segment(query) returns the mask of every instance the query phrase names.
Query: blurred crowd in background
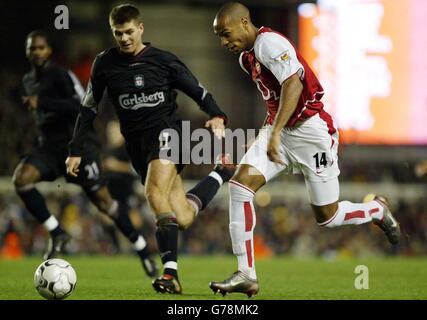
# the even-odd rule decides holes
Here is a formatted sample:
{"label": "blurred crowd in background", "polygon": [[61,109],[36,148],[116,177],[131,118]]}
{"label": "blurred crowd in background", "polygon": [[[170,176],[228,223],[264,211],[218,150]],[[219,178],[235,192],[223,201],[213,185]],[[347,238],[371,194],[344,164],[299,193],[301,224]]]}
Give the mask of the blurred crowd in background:
{"label": "blurred crowd in background", "polygon": [[[391,247],[381,231],[374,225],[349,226],[337,229],[329,229],[321,228],[317,225],[308,203],[305,199],[287,201],[285,192],[281,199],[272,199],[267,205],[261,200],[257,208],[257,217],[255,233],[255,250],[258,257],[266,257],[277,255],[290,255],[302,257],[315,256],[329,258],[398,255],[410,256],[427,254],[427,218],[427,202],[425,198],[415,202],[409,202],[401,199],[393,204],[395,216],[401,223],[404,236],[400,245]],[[56,213],[64,227],[74,238],[68,246],[68,254],[109,254],[128,253],[132,251],[125,238],[115,230],[111,222],[91,205],[83,194],[64,191],[59,184],[58,191],[45,193],[49,208]],[[27,255],[41,255],[46,248],[48,235],[43,227],[36,223],[13,193],[0,195],[0,238],[1,258],[17,258]],[[194,224],[187,230],[181,234],[180,247],[181,252],[193,255],[216,254],[228,254],[232,252],[228,229],[228,200],[219,196],[207,209],[200,213]],[[131,221],[145,236],[150,247],[157,252],[154,233],[155,229],[154,219],[142,194],[137,193],[129,199]]]}
{"label": "blurred crowd in background", "polygon": [[[9,9],[0,10],[0,16],[3,26],[9,25],[19,11],[26,23],[19,24],[13,32],[5,32],[1,40],[2,52],[0,74],[0,214],[0,258],[17,258],[27,255],[41,255],[47,244],[47,233],[29,214],[13,191],[11,175],[21,156],[29,152],[36,141],[37,133],[32,115],[21,103],[22,90],[21,81],[23,75],[29,68],[24,55],[24,38],[31,30],[42,28],[50,32],[54,6],[53,1],[26,3],[5,1]],[[400,246],[391,248],[382,232],[372,225],[325,230],[317,226],[305,194],[298,199],[287,199],[286,181],[294,181],[302,178],[280,177],[284,192],[281,196],[274,195],[268,203],[257,207],[257,218],[255,250],[258,257],[284,254],[304,256],[344,257],[348,256],[415,255],[427,255],[427,196],[394,199],[395,215],[402,225],[404,236]],[[211,92],[230,117],[230,128],[259,128],[265,115],[265,109],[255,88],[240,70],[236,58],[223,52],[211,29],[213,17],[219,5],[213,1],[205,1],[207,5],[195,5],[196,1],[183,4],[159,5],[157,1],[148,1],[143,7],[142,14],[146,29],[145,39],[164,49],[173,51],[187,64]],[[415,165],[422,160],[426,146],[348,146],[340,146],[340,181],[348,183],[385,183],[405,189],[408,184],[427,193],[427,177],[415,174]],[[61,182],[55,182],[50,190],[44,193],[49,207],[73,238],[68,248],[69,254],[114,254],[131,252],[129,245],[114,229],[111,222],[95,210],[82,193],[72,191]],[[70,31],[53,31],[54,54],[57,61],[72,70],[86,87],[93,59],[97,53],[113,44],[106,17],[114,1],[85,2],[81,1],[63,1],[69,6],[71,14]],[[181,233],[180,251],[190,254],[232,254],[228,228],[228,197],[223,195],[216,198],[187,231]],[[260,25],[268,25],[282,31],[298,44],[296,7],[299,1],[266,1],[264,5],[256,1],[250,1],[254,21]],[[129,200],[132,221],[144,234],[153,250],[157,250],[154,235],[154,220],[142,194],[139,190]],[[193,103],[180,95],[179,103],[183,118],[192,120],[194,128],[202,126],[206,118]],[[104,127],[114,117],[112,107],[103,100],[96,123],[100,139],[105,147],[108,143]],[[190,166],[183,171],[184,179],[195,181],[211,171],[212,165]],[[139,184],[136,176],[133,183]]]}

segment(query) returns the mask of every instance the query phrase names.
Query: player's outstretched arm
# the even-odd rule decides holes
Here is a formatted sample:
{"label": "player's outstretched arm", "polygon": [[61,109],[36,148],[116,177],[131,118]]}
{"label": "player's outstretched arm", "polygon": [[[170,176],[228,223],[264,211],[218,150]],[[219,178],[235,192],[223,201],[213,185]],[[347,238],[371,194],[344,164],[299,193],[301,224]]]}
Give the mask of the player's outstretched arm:
{"label": "player's outstretched arm", "polygon": [[281,88],[281,93],[279,107],[276,117],[274,121],[272,130],[271,135],[267,149],[267,153],[270,160],[277,163],[284,164],[280,159],[279,151],[280,141],[280,135],[281,131],[297,108],[298,102],[303,89],[302,83],[297,73],[296,73],[290,77],[283,82]]}
{"label": "player's outstretched arm", "polygon": [[[99,59],[100,55],[98,55],[93,64],[91,78],[81,104],[79,114],[76,121],[73,136],[69,144],[69,157],[67,160],[71,158],[78,158],[82,156],[84,143],[89,133],[93,128],[93,123],[96,117],[97,111],[97,106],[102,97],[105,87],[105,82],[103,77],[99,72]],[[80,162],[70,160],[71,164],[67,165],[67,172],[72,175],[76,174],[76,171]]]}
{"label": "player's outstretched arm", "polygon": [[185,65],[175,57],[170,64],[174,75],[174,87],[183,92],[195,101],[200,106],[201,110],[208,114],[212,118],[205,123],[205,127],[210,128],[218,138],[224,137],[224,131],[227,119],[226,115],[220,108],[212,96],[201,84],[197,79]]}

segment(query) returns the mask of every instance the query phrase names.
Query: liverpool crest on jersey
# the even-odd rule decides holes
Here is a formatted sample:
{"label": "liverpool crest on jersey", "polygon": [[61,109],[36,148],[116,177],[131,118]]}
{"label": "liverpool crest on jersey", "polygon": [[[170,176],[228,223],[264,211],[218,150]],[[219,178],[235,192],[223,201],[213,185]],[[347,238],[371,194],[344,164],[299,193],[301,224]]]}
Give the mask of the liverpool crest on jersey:
{"label": "liverpool crest on jersey", "polygon": [[134,78],[134,83],[136,88],[140,89],[144,87],[144,76],[142,75],[135,75]]}

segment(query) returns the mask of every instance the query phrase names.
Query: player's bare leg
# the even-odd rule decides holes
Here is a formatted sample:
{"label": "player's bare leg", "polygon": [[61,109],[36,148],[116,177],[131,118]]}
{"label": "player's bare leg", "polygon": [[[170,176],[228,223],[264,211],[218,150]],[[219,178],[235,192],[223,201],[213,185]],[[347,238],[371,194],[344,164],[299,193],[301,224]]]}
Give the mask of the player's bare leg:
{"label": "player's bare leg", "polygon": [[222,155],[222,154],[217,157],[213,170],[195,186],[186,193],[180,175],[177,175],[173,183],[169,196],[169,201],[173,209],[177,216],[178,222],[181,229],[186,229],[192,224],[197,214],[205,208],[213,198],[222,184],[230,180],[236,170],[236,166],[232,164],[228,155]]}
{"label": "player's bare leg", "polygon": [[214,293],[220,292],[224,295],[228,293],[237,292],[245,293],[250,297],[258,292],[259,286],[256,277],[254,252],[253,243],[253,232],[256,222],[256,218],[253,203],[253,199],[255,192],[265,184],[265,178],[258,170],[251,166],[246,164],[241,164],[229,183],[230,197],[230,233],[232,242],[233,252],[236,256],[238,261],[238,271],[228,278],[223,281],[214,281],[209,284]]}
{"label": "player's bare leg", "polygon": [[[185,192],[181,177],[177,174],[175,164],[165,161],[155,160],[150,163],[152,170],[156,168],[164,177],[157,178],[155,183],[147,183],[150,172],[150,167],[147,176],[146,187],[147,199],[153,203],[152,208],[155,213],[163,214],[167,220],[173,215],[180,229],[184,229],[190,226],[193,222],[199,211],[205,208],[215,195],[222,184],[230,179],[235,170],[235,166],[229,163],[229,159],[225,156],[220,155],[212,172],[189,191]],[[174,290],[179,284],[177,274],[177,265],[176,260],[167,261],[162,256],[162,260],[165,266],[165,271],[163,276],[153,282],[153,286],[158,292],[180,293],[182,289]],[[165,245],[170,240],[172,244],[172,238],[167,240],[158,229],[158,237],[159,247],[161,246],[160,241]],[[168,194],[168,203],[166,203],[164,194]],[[178,245],[169,244],[173,248]],[[160,250],[163,252],[168,252],[168,250]],[[171,254],[173,258],[177,254]],[[161,164],[163,169],[158,168]],[[150,174],[153,175],[153,170]]]}
{"label": "player's bare leg", "polygon": [[193,222],[197,213],[195,207],[191,204],[187,198],[182,180],[180,176],[181,175],[177,175],[174,180],[169,195],[169,202],[172,208],[173,212],[175,212],[177,217],[178,223],[181,229],[185,229],[189,227]]}
{"label": "player's bare leg", "polygon": [[70,236],[61,228],[58,221],[55,216],[50,213],[48,209],[44,198],[35,187],[36,183],[41,181],[41,174],[38,168],[29,163],[21,162],[15,170],[13,177],[13,182],[17,193],[24,203],[28,211],[36,218],[38,222],[42,224],[50,234],[48,246],[43,259],[49,259],[57,256],[63,252],[66,244],[70,240]]}
{"label": "player's bare leg", "polygon": [[166,292],[176,294],[181,294],[182,288],[178,279],[177,262],[178,240],[178,223],[177,216],[169,202],[169,195],[175,179],[177,175],[176,165],[172,162],[165,160],[155,159],[150,162],[148,166],[147,175],[145,183],[145,195],[152,211],[155,215],[157,222],[156,238],[160,252],[160,256],[164,267],[163,276],[153,281],[153,287],[156,291],[164,293]]}
{"label": "player's bare leg", "polygon": [[317,223],[321,226],[331,228],[338,227],[342,225],[360,224],[372,222],[383,230],[391,244],[398,244],[400,237],[400,228],[399,224],[393,216],[390,210],[388,202],[384,197],[374,195],[369,199],[363,203],[354,203],[347,201],[335,201],[328,204],[322,205],[322,199],[327,199],[331,193],[333,198],[337,199],[339,195],[339,189],[338,178],[322,183],[307,183],[312,202],[318,203],[317,205],[311,204],[316,217]]}
{"label": "player's bare leg", "polygon": [[155,278],[158,274],[158,267],[156,263],[148,249],[146,241],[143,236],[135,229],[130,220],[127,209],[123,206],[117,200],[113,199],[107,187],[103,186],[93,192],[90,188],[84,190],[91,201],[98,209],[98,210],[107,215],[113,220],[116,226],[126,238],[128,238],[139,257],[145,273],[151,278]]}

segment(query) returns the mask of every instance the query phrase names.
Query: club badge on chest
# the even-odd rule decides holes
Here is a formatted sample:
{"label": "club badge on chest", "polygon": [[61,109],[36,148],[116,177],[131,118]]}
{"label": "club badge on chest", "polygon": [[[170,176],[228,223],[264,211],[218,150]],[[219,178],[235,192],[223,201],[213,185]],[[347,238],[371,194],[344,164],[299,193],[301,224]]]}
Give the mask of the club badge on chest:
{"label": "club badge on chest", "polygon": [[135,75],[134,77],[134,81],[135,87],[139,89],[143,88],[145,83],[144,80],[144,76],[142,75]]}

